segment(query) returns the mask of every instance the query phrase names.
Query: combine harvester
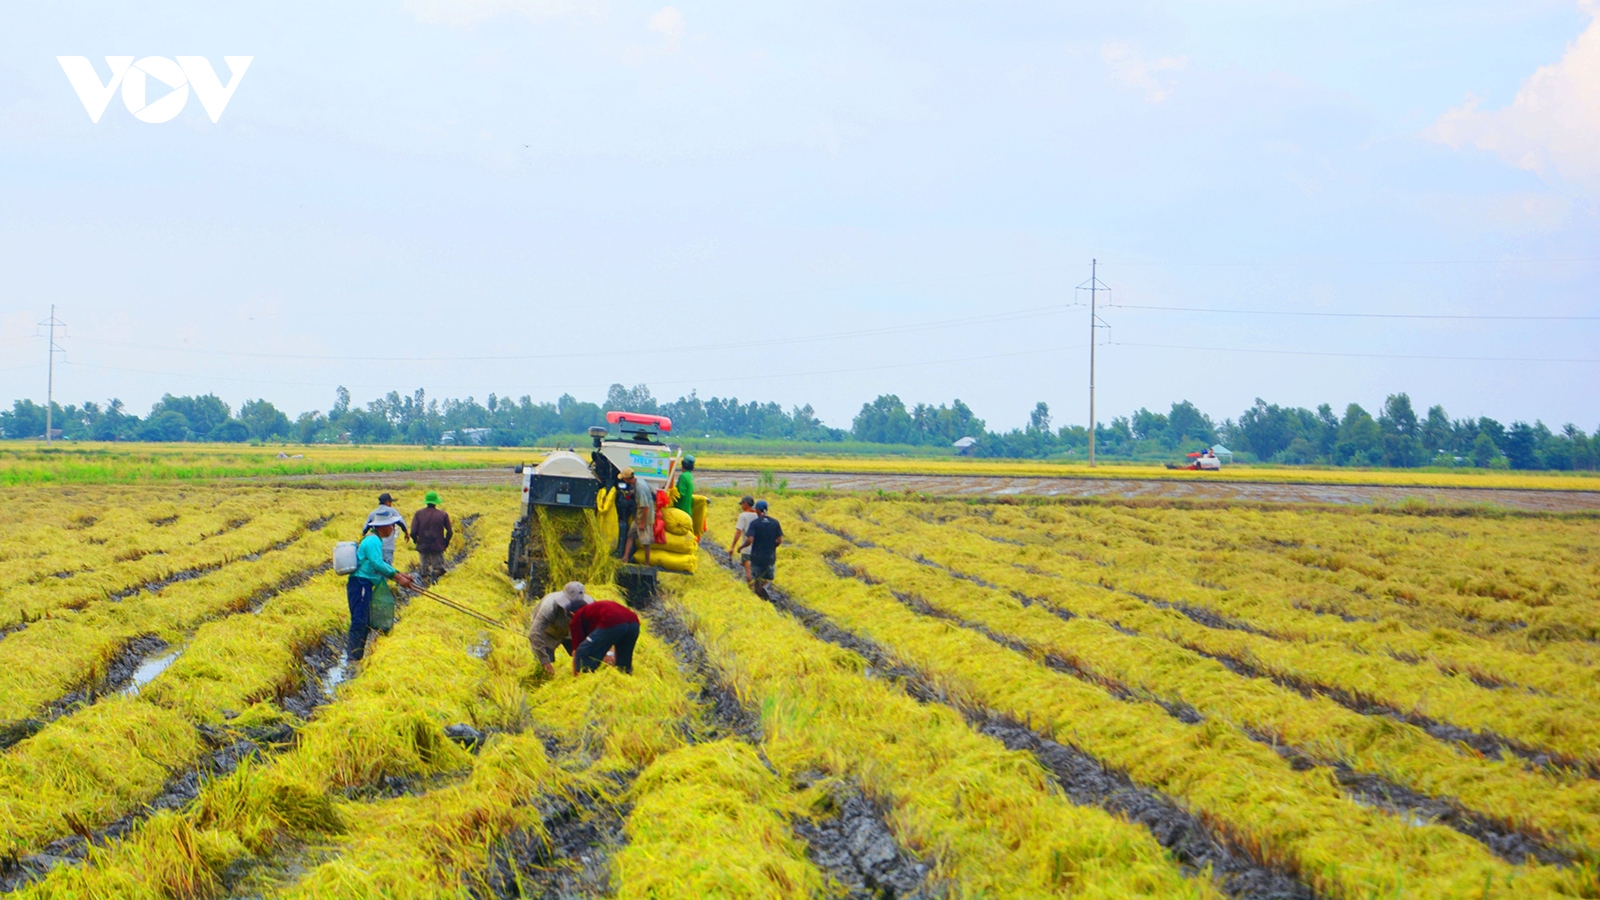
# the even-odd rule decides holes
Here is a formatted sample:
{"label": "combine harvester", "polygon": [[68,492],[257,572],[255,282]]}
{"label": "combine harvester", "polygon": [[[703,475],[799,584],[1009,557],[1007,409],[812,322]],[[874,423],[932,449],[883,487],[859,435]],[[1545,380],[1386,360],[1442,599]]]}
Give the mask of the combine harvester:
{"label": "combine harvester", "polygon": [[646,606],[654,595],[659,571],[693,572],[697,558],[695,547],[704,524],[705,497],[694,496],[695,515],[685,532],[682,512],[658,503],[658,516],[667,519],[667,541],[654,547],[649,554],[635,553],[642,561],[622,560],[616,501],[621,470],[629,469],[654,491],[668,491],[678,476],[684,453],[679,445],[657,442],[660,435],[672,431],[670,418],[611,410],[605,419],[621,433],[620,439],[609,439],[607,426],[592,426],[588,432],[595,445],[587,460],[571,449],[552,451],[541,463],[516,466],[523,480],[520,515],[512,531],[508,552],[508,571],[514,581],[522,582],[525,596],[534,601],[571,580],[589,582],[614,579],[633,606]]}
{"label": "combine harvester", "polygon": [[1221,471],[1223,459],[1218,455],[1213,447],[1202,451],[1191,452],[1185,455],[1189,462],[1183,465],[1167,463],[1165,468],[1177,470]]}

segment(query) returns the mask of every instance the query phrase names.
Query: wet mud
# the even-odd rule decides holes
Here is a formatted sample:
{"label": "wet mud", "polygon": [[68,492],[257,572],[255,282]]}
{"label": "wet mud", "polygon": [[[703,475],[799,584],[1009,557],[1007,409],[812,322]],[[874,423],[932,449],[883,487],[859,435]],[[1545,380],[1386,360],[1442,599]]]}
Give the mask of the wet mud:
{"label": "wet mud", "polygon": [[866,797],[852,785],[840,785],[830,792],[828,814],[815,820],[800,818],[791,823],[795,833],[806,842],[808,859],[839,882],[848,900],[915,900],[944,896],[944,892],[929,883],[930,867],[900,847],[886,823],[886,810]]}
{"label": "wet mud", "polygon": [[[801,817],[791,820],[792,830],[806,841],[808,858],[846,889],[849,900],[935,897],[926,880],[931,868],[900,846],[887,825],[885,809],[865,797],[854,784],[835,784],[829,794],[829,806],[818,819]],[[711,721],[709,731],[701,740],[732,736],[752,744],[768,769],[778,774],[766,758],[761,745],[763,731],[759,715],[738,699],[687,624],[668,603],[655,603],[647,614],[653,632],[668,642],[700,691],[699,702]],[[814,773],[799,778],[793,786],[802,790],[819,779]]]}
{"label": "wet mud", "polygon": [[[487,871],[466,888],[473,898],[548,898],[552,900],[588,900],[610,894],[610,859],[622,844],[622,830],[629,808],[595,796],[581,795],[570,802],[548,803],[539,809],[546,837],[527,830],[516,830],[491,844]],[[619,779],[618,794],[627,786]]]}
{"label": "wet mud", "polygon": [[[1209,652],[1188,642],[1162,638],[1222,664],[1234,673],[1245,677],[1264,678],[1307,697],[1322,696],[1358,714],[1384,716],[1416,726],[1442,742],[1465,745],[1472,752],[1494,759],[1517,758],[1533,769],[1572,773],[1589,778],[1600,778],[1600,767],[1564,754],[1531,745],[1491,732],[1468,729],[1394,707],[1372,698],[1334,686],[1298,677],[1267,672],[1240,658]],[[905,557],[941,570],[954,577],[997,590],[1007,590],[977,576],[970,575],[919,556]],[[1036,605],[1063,618],[1071,618],[1075,615],[1050,603],[1015,591],[1006,591],[1026,605]],[[802,515],[802,520],[828,533],[862,547],[876,547],[871,542],[855,538],[848,532],[827,526]],[[1204,616],[1197,618],[1184,609],[1177,610],[1207,627],[1230,627],[1231,620],[1222,619],[1222,626],[1210,625]],[[1139,633],[1109,620],[1095,619],[1132,636]],[[1278,639],[1269,633],[1243,627],[1265,638]],[[1139,597],[1148,602],[1154,598]]]}
{"label": "wet mud", "polygon": [[983,720],[970,717],[976,730],[1002,741],[1009,749],[1029,751],[1039,760],[1076,804],[1097,806],[1144,827],[1183,864],[1198,872],[1209,864],[1221,889],[1231,896],[1253,900],[1308,900],[1314,895],[1310,888],[1287,873],[1262,865],[1164,795],[1134,785],[1124,773],[1109,768],[1076,747],[1052,741],[1015,722],[1000,717]]}
{"label": "wet mud", "polygon": [[236,734],[202,725],[197,730],[207,748],[197,765],[171,778],[158,795],[138,810],[128,814],[103,827],[53,841],[33,853],[11,860],[0,859],[0,893],[11,892],[43,878],[56,866],[79,864],[87,858],[91,849],[105,846],[123,838],[145,819],[160,810],[180,810],[198,797],[202,783],[207,779],[226,775],[234,771],[243,760],[261,757],[263,746],[247,735]]}
{"label": "wet mud", "polygon": [[[1420,825],[1436,821],[1483,843],[1488,849],[1510,862],[1522,864],[1528,857],[1547,864],[1566,865],[1573,861],[1571,855],[1559,849],[1545,836],[1511,829],[1490,816],[1461,806],[1453,801],[1424,795],[1376,775],[1358,772],[1343,763],[1321,763],[1296,748],[1251,733],[1251,737],[1270,744],[1297,769],[1326,765],[1353,799],[1403,817]],[[1200,722],[1203,717],[1188,704],[1166,702],[1154,697],[1142,697],[1122,684],[1089,673],[1078,662],[1040,651],[1024,642],[995,632],[933,607],[921,598],[900,592],[892,592],[899,601],[916,612],[980,632],[998,644],[1031,657],[1051,668],[1102,686],[1114,696],[1124,700],[1150,699],[1160,704],[1172,716],[1188,723]],[[868,572],[828,560],[837,575],[878,583]]]}
{"label": "wet mud", "polygon": [[1418,826],[1435,823],[1449,827],[1481,843],[1496,855],[1513,864],[1522,864],[1531,860],[1548,865],[1570,865],[1576,859],[1544,835],[1515,829],[1488,815],[1464,807],[1450,800],[1422,794],[1377,775],[1358,772],[1344,763],[1322,761],[1295,747],[1279,743],[1264,735],[1248,732],[1253,739],[1269,744],[1296,769],[1328,768],[1347,795],[1357,802],[1385,810]]}
{"label": "wet mud", "polygon": [[[818,637],[862,654],[874,667],[898,669],[898,678],[911,696],[925,702],[937,702],[953,707],[978,731],[999,740],[1011,749],[1028,751],[1057,779],[1074,803],[1099,807],[1143,826],[1178,859],[1198,872],[1209,863],[1220,887],[1231,896],[1251,900],[1300,900],[1314,896],[1313,892],[1291,872],[1261,862],[1160,792],[1134,785],[1128,777],[1075,747],[1063,744],[995,712],[952,702],[918,671],[895,664],[886,649],[846,632],[822,615],[789,598],[781,589],[769,588],[773,604],[798,619]],[[733,568],[725,554],[712,551],[723,565]],[[1168,713],[1184,718],[1171,708]],[[842,641],[829,636],[844,636]]]}

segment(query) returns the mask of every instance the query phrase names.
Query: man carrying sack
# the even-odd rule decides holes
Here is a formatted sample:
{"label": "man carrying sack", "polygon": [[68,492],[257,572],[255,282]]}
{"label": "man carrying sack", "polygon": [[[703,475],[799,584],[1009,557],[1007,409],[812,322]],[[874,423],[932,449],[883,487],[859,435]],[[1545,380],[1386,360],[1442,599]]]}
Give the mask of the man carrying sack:
{"label": "man carrying sack", "polygon": [[393,535],[395,528],[403,522],[400,514],[391,508],[381,507],[369,518],[368,527],[372,530],[361,539],[357,549],[357,568],[349,577],[347,583],[347,597],[351,621],[347,642],[347,657],[350,662],[359,661],[363,656],[371,621],[373,596],[376,587],[390,577],[403,587],[412,587],[415,582],[409,575],[399,572],[383,559],[383,540]]}
{"label": "man carrying sack", "polygon": [[430,490],[425,495],[425,507],[415,513],[410,532],[420,556],[420,576],[424,584],[432,584],[445,573],[444,554],[453,538],[453,527],[448,513],[439,508],[440,498],[438,492]]}

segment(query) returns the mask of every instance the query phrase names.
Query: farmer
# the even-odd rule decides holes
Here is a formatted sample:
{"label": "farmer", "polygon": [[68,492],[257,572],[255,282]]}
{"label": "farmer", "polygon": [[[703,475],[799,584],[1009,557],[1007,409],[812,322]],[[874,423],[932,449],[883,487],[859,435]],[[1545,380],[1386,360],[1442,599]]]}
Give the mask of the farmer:
{"label": "farmer", "polygon": [[618,534],[616,551],[625,561],[631,549],[627,539],[632,536],[633,524],[637,501],[637,480],[631,467],[623,467],[618,472],[617,476],[615,504],[618,524]]}
{"label": "farmer", "polygon": [[438,492],[430,490],[425,495],[425,507],[415,513],[410,533],[414,540],[421,559],[421,579],[426,583],[432,583],[445,573],[444,553],[453,538],[453,527],[448,513],[439,508],[440,498]]}
{"label": "farmer", "polygon": [[415,583],[409,575],[399,572],[383,558],[383,542],[392,536],[396,527],[402,525],[402,516],[391,508],[386,512],[377,509],[369,519],[367,527],[373,532],[364,536],[357,547],[357,567],[347,580],[347,595],[351,621],[347,644],[347,657],[350,662],[359,661],[363,656],[368,631],[372,597],[375,585],[383,579],[392,578],[403,587],[412,587]]}
{"label": "farmer", "polygon": [[751,579],[750,583],[754,592],[763,599],[770,599],[765,586],[775,578],[776,549],[783,542],[783,531],[778,521],[767,514],[768,506],[766,500],[759,500],[753,505],[757,518],[748,525],[743,546],[749,550]]}
{"label": "farmer", "polygon": [[693,473],[695,466],[695,457],[691,455],[685,455],[682,461],[682,471],[678,477],[675,487],[673,506],[692,516],[693,512],[693,498],[695,487],[695,481]]}
{"label": "farmer", "polygon": [[[403,518],[394,507],[394,502],[391,494],[385,492],[380,494],[378,500],[379,506],[370,513],[362,532],[364,536],[375,528],[374,521],[381,515],[387,515],[386,510],[399,518],[397,524],[400,531],[404,532],[408,541],[413,541],[412,535],[407,529]],[[383,562],[392,565],[397,541],[397,537],[392,528],[382,542]]]}
{"label": "farmer", "polygon": [[584,585],[579,582],[570,582],[560,591],[550,593],[543,598],[536,608],[528,634],[530,646],[535,656],[549,674],[553,675],[554,649],[558,646],[564,647],[570,655],[575,654],[569,627],[572,613],[595,601],[587,595]]}
{"label": "farmer", "polygon": [[733,537],[728,550],[730,558],[737,554],[740,560],[746,576],[747,583],[751,583],[751,563],[749,551],[739,549],[739,544],[741,540],[748,532],[750,524],[758,518],[754,508],[755,501],[750,495],[744,495],[739,502],[740,513],[737,518]]}
{"label": "farmer", "polygon": [[[633,495],[634,509],[630,520],[622,559],[625,563],[630,560],[635,546],[649,548],[654,542],[654,530],[656,503],[655,490],[647,479],[637,476],[631,468],[623,468],[619,474],[619,479],[628,485]],[[621,517],[621,506],[619,502],[619,523],[624,521]]]}
{"label": "farmer", "polygon": [[631,674],[633,650],[639,635],[639,618],[634,612],[622,604],[605,599],[585,604],[570,616],[569,630],[573,648],[573,673],[597,670],[609,651],[615,650],[615,665],[620,671]]}

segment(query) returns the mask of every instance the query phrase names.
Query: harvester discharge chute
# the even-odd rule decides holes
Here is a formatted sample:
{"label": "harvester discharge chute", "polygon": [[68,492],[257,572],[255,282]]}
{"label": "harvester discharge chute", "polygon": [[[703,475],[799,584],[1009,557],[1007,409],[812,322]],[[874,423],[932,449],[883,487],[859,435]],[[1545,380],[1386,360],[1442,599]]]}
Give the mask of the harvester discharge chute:
{"label": "harvester discharge chute", "polygon": [[[681,524],[672,516],[673,552],[636,552],[633,560],[622,560],[625,530],[618,522],[617,497],[620,471],[630,468],[640,483],[653,491],[668,491],[678,473],[683,454],[680,446],[658,442],[659,435],[671,432],[672,423],[667,417],[615,411],[607,413],[607,422],[619,430],[621,439],[609,439],[606,425],[588,429],[594,445],[587,459],[571,449],[552,451],[541,463],[516,467],[523,479],[521,510],[508,547],[508,571],[513,579],[525,582],[525,595],[534,600],[570,581],[597,583],[615,580],[633,606],[646,605],[655,592],[658,571],[692,572],[697,558],[693,544],[681,545]],[[667,518],[674,510],[665,508],[660,514]]]}

